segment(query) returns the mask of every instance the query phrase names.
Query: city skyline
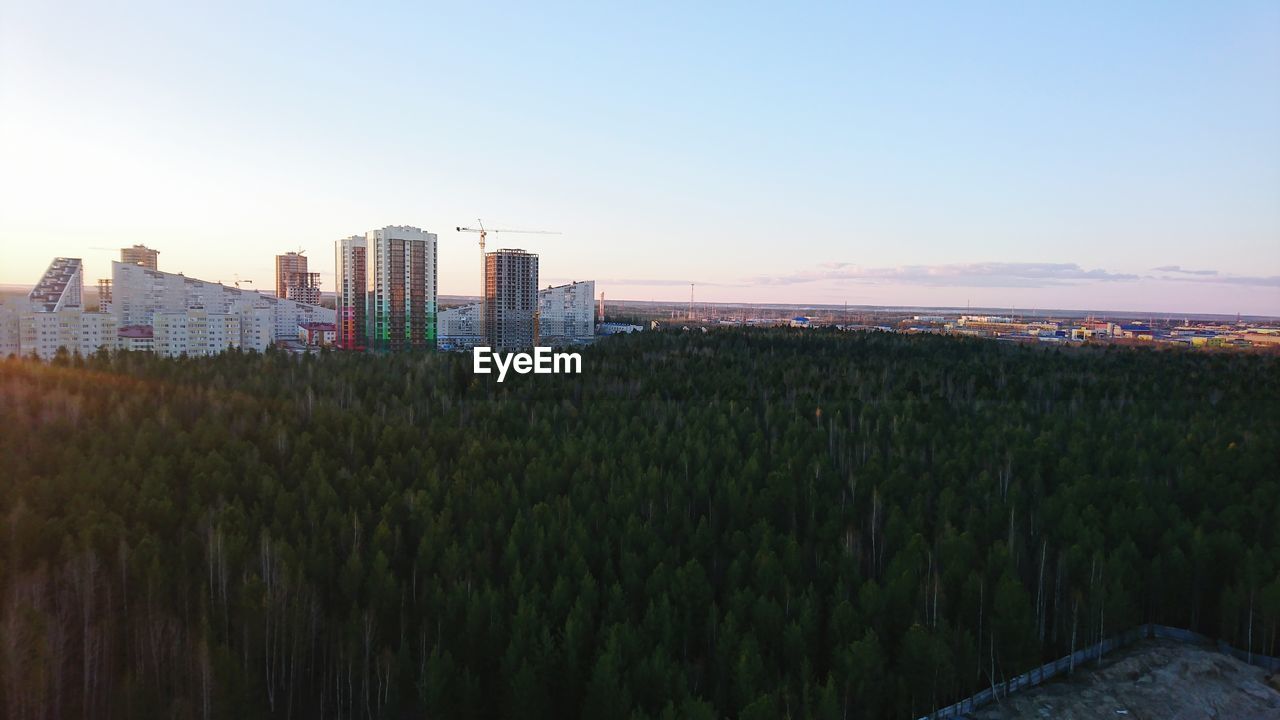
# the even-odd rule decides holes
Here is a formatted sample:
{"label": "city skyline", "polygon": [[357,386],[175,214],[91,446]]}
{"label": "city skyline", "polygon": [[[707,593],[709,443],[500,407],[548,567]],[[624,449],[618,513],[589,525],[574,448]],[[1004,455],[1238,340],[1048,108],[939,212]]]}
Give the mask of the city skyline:
{"label": "city skyline", "polygon": [[[117,249],[140,243],[161,251],[163,269],[231,284],[238,276],[269,292],[277,253],[305,248],[327,294],[335,291],[332,242],[362,228],[405,223],[439,234],[439,294],[479,295],[474,236],[450,230],[479,216],[492,226],[558,230],[557,237],[493,239],[491,248],[514,247],[561,258],[542,286],[589,277],[612,299],[680,301],[694,281],[699,302],[1016,307],[1280,315],[1280,9],[1266,3],[1141,7],[1005,8],[995,19],[936,4],[915,15],[893,9],[740,9],[731,16],[708,9],[681,9],[433,8],[380,14],[237,5],[200,9],[134,5],[124,12],[52,4],[4,9],[0,27],[0,105],[24,110],[0,115],[0,197],[0,283],[31,286],[54,254],[84,259],[86,284],[106,275]],[[330,49],[361,35],[383,38],[394,51],[335,56]],[[485,51],[450,27],[485,27]]]}

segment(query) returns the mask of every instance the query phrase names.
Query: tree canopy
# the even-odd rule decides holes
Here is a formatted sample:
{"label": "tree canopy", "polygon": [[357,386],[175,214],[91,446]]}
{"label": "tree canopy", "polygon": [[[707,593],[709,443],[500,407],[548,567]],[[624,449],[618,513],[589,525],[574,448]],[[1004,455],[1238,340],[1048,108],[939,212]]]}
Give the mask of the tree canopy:
{"label": "tree canopy", "polygon": [[915,717],[1142,621],[1187,627],[1269,655],[1280,655],[1280,362],[1273,356],[1109,348],[1045,349],[961,338],[780,329],[634,333],[585,348],[582,375],[473,376],[468,355],[253,354],[168,360],[132,353],[0,363],[0,714],[12,718],[160,715],[194,718],[342,717],[827,718]]}

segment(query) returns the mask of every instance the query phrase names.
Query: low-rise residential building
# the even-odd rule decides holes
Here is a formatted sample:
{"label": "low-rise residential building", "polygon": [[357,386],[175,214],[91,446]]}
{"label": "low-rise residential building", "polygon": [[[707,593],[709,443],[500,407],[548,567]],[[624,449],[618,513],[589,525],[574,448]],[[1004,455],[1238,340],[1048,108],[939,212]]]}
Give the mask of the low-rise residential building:
{"label": "low-rise residential building", "polygon": [[329,346],[334,343],[336,334],[336,324],[312,322],[300,324],[298,328],[298,339],[306,345],[313,346]]}
{"label": "low-rise residential building", "polygon": [[154,341],[154,330],[152,326],[146,325],[121,326],[117,330],[117,339],[116,346],[120,350],[135,352],[154,352],[155,348]]}
{"label": "low-rise residential building", "polygon": [[608,335],[628,333],[641,331],[645,328],[639,325],[625,323],[608,322],[597,325],[597,334],[602,335]]}

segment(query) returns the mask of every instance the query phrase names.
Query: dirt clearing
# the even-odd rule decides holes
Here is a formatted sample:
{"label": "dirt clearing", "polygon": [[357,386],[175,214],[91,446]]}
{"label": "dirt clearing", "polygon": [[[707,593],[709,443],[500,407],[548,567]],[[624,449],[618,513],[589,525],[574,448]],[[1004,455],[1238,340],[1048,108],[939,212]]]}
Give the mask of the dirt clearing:
{"label": "dirt clearing", "polygon": [[1267,672],[1206,647],[1167,640],[1144,640],[1109,655],[1099,668],[1094,661],[1076,669],[1074,676],[1048,682],[970,714],[974,720],[1039,720],[1043,719],[1080,720],[1099,718],[1133,720],[1198,720],[1206,718],[1221,720],[1280,720],[1280,678],[1268,678]]}

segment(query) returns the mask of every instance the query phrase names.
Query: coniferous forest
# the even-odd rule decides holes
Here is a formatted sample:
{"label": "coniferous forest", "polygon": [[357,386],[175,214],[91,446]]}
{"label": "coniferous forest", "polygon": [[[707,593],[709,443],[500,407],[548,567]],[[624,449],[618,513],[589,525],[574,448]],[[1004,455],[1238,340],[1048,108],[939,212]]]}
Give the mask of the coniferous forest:
{"label": "coniferous forest", "polygon": [[0,362],[0,712],[5,718],[500,718],[912,718],[1144,621],[1189,628],[1263,653],[1280,656],[1280,357],[1117,348],[1046,349],[948,337],[760,330],[612,336],[583,352],[582,375],[473,376],[470,355],[232,354],[165,361],[145,354]]}

